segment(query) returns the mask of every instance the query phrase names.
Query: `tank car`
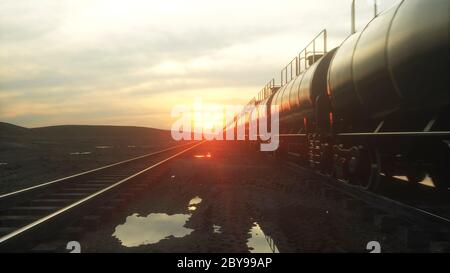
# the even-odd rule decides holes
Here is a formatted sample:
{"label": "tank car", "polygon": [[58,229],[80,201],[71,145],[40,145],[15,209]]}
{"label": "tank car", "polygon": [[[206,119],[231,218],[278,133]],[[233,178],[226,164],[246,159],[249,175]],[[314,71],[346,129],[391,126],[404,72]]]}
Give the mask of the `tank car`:
{"label": "tank car", "polygon": [[271,113],[275,105],[279,106],[281,146],[277,155],[293,155],[301,163],[350,183],[356,184],[365,189],[376,190],[382,176],[406,176],[410,182],[422,181],[428,174],[436,187],[448,189],[450,182],[450,152],[450,93],[448,81],[449,65],[449,0],[424,1],[420,0],[403,1],[375,17],[362,31],[352,34],[338,47],[323,55],[305,71],[280,88],[274,88],[272,94],[263,100],[256,102],[257,107],[265,104]]}

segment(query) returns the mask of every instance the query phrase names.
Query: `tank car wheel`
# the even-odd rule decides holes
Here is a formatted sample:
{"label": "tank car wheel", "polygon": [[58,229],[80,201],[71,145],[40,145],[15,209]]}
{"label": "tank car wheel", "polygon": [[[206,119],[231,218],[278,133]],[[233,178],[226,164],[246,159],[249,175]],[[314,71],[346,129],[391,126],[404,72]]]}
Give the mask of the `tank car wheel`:
{"label": "tank car wheel", "polygon": [[333,176],[334,169],[333,166],[334,159],[333,158],[333,153],[331,147],[332,146],[327,143],[321,145],[321,151],[320,156],[321,160],[320,167],[320,171],[324,174],[329,176]]}
{"label": "tank car wheel", "polygon": [[340,180],[346,183],[348,183],[348,172],[347,161],[342,157],[337,154],[334,154],[332,167],[331,176],[336,179]]}
{"label": "tank car wheel", "polygon": [[359,186],[365,190],[376,190],[380,182],[381,163],[380,156],[377,150],[360,146],[360,147],[353,147],[353,154],[352,158],[349,163],[350,183],[354,184]]}

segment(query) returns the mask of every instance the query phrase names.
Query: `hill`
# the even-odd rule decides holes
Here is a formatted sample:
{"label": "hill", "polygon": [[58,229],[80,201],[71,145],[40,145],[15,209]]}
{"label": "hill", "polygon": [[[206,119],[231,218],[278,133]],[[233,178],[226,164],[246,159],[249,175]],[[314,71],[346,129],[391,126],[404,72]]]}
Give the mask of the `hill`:
{"label": "hill", "polygon": [[15,142],[26,143],[38,141],[55,141],[60,143],[65,142],[94,143],[101,143],[105,145],[132,144],[151,144],[154,142],[167,141],[171,141],[170,131],[145,127],[123,126],[95,125],[64,125],[33,128],[26,128],[4,122],[0,122],[0,142]]}
{"label": "hill", "polygon": [[4,122],[0,122],[0,137],[3,136],[22,136],[26,135],[30,133],[30,130],[27,128]]}

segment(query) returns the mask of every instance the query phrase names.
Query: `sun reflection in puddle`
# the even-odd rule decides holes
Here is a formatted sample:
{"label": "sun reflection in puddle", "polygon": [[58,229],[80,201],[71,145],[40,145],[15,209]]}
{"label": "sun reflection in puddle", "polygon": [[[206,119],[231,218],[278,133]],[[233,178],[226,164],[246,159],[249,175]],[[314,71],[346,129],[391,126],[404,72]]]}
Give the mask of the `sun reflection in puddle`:
{"label": "sun reflection in puddle", "polygon": [[209,152],[206,154],[198,154],[193,156],[198,159],[208,158],[208,159],[212,157],[212,156]]}
{"label": "sun reflection in puddle", "polygon": [[195,197],[190,200],[188,205],[190,206],[195,205],[197,205],[201,203],[202,201],[202,199],[198,196]]}
{"label": "sun reflection in puddle", "polygon": [[109,149],[113,148],[113,146],[103,145],[99,146],[94,147],[97,149]]}
{"label": "sun reflection in puddle", "polygon": [[180,238],[190,234],[193,230],[183,226],[190,217],[190,214],[178,214],[170,215],[163,213],[153,213],[145,217],[139,216],[137,213],[127,217],[125,224],[117,226],[113,235],[115,237],[121,241],[122,245],[129,247],[134,247],[142,245],[153,244],[158,242],[170,236]]}
{"label": "sun reflection in puddle", "polygon": [[[190,234],[193,230],[184,226],[191,216],[191,214],[177,214],[169,215],[165,213],[152,213],[145,217],[136,213],[127,217],[125,223],[117,226],[112,236],[118,239],[124,247],[135,247],[143,245],[154,244],[159,242],[162,240],[172,236],[176,238],[181,238]],[[188,210],[192,211],[196,210],[198,205],[203,201],[198,195],[189,201]]]}
{"label": "sun reflection in puddle", "polygon": [[276,246],[271,237],[265,235],[259,224],[255,222],[249,233],[251,234],[251,238],[248,240],[247,245],[251,253],[279,253],[279,252]]}
{"label": "sun reflection in puddle", "polygon": [[[435,186],[433,182],[431,177],[427,174],[423,180],[418,183],[422,185],[434,188]],[[393,178],[395,178],[400,181],[405,182],[409,182],[409,180],[407,176],[393,176]]]}
{"label": "sun reflection in puddle", "polygon": [[195,211],[197,209],[197,205],[199,205],[202,201],[202,199],[198,196],[195,197],[189,201],[188,208],[189,211]]}
{"label": "sun reflection in puddle", "polygon": [[70,155],[88,155],[92,153],[90,152],[74,152],[70,153]]}

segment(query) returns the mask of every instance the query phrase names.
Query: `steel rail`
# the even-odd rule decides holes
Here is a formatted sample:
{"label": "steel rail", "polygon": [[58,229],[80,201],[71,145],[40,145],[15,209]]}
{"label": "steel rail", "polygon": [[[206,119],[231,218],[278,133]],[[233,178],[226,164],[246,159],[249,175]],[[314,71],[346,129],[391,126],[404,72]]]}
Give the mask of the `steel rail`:
{"label": "steel rail", "polygon": [[109,168],[127,163],[158,154],[192,144],[193,143],[188,143],[190,144],[185,144],[179,145],[158,151],[147,154],[126,160],[108,165],[97,168],[83,172],[72,175],[43,183],[33,186],[18,190],[8,193],[0,195],[0,199],[7,197],[9,197],[15,195],[32,190],[50,185],[59,182],[63,181],[77,177]]}
{"label": "steel rail", "polygon": [[205,141],[196,144],[161,161],[136,173],[113,184],[86,197],[54,212],[33,222],[14,231],[1,237],[0,238],[0,244],[1,244],[38,226],[53,218],[62,214],[98,196],[124,183],[146,172],[171,160],[204,143]]}

